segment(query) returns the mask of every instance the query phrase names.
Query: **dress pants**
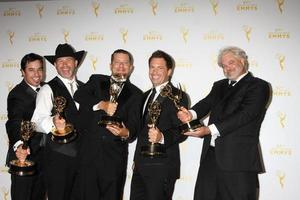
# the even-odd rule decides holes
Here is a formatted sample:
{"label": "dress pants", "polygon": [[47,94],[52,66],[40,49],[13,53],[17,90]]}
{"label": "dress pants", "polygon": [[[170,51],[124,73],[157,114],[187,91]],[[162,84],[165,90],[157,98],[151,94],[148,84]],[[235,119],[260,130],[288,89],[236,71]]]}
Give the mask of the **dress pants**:
{"label": "dress pants", "polygon": [[30,176],[25,176],[21,177],[16,175],[11,175],[11,200],[44,200],[46,199],[45,190],[45,186],[43,182],[43,178],[41,174],[36,174],[38,175]]}
{"label": "dress pants", "polygon": [[42,165],[43,149],[41,149],[37,152],[36,152],[33,158],[31,157],[30,159],[35,162],[37,166],[37,170],[35,174],[31,176],[23,176],[11,175],[11,200],[45,200],[46,198],[46,194],[45,187],[43,170]]}
{"label": "dress pants", "polygon": [[194,200],[256,200],[258,181],[257,172],[227,171],[223,171],[218,167],[216,162],[214,148],[210,147],[204,160],[201,162],[196,183],[194,195]]}
{"label": "dress pants", "polygon": [[[115,159],[120,157],[114,157],[113,158],[114,154],[109,154],[113,152],[106,152],[111,150],[111,148],[104,148],[109,150],[103,150],[104,146],[109,146],[116,145],[116,141],[110,141],[97,138],[89,139],[85,138],[82,147],[80,155],[80,165],[78,177],[76,181],[76,188],[79,188],[79,192],[75,196],[74,200],[123,200],[123,192],[126,179],[127,165],[127,158],[121,159],[118,165],[115,163]],[[121,148],[120,151],[124,151]]]}
{"label": "dress pants", "polygon": [[171,179],[164,177],[158,177],[154,175],[152,176],[145,176],[141,174],[138,170],[134,170],[132,179],[131,183],[130,200],[172,200],[172,197],[176,180],[177,179]]}
{"label": "dress pants", "polygon": [[48,149],[45,158],[45,177],[46,187],[48,198],[48,200],[70,200],[76,176],[77,175],[78,161],[76,157],[71,157]]}

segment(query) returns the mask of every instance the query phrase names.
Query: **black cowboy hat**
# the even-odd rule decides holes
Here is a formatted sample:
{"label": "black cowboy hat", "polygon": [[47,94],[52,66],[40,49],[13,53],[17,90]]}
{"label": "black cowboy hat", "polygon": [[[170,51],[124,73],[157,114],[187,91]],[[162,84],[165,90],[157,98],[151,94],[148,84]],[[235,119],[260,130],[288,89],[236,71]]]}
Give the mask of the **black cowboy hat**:
{"label": "black cowboy hat", "polygon": [[56,49],[55,51],[55,55],[53,55],[43,56],[53,65],[57,58],[64,57],[71,57],[75,58],[78,62],[78,66],[81,63],[83,56],[84,58],[85,52],[84,50],[76,52],[75,52],[74,48],[70,45],[66,43],[64,44],[59,44]]}

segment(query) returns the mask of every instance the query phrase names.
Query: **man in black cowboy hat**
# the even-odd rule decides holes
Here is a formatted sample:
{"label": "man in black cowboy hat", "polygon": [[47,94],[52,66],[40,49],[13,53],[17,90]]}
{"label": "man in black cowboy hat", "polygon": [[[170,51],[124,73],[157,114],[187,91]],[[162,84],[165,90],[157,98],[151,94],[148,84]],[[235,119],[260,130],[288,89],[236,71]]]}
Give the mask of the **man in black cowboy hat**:
{"label": "man in black cowboy hat", "polygon": [[[85,51],[80,51],[76,52],[69,44],[59,44],[56,49],[55,54],[56,55],[46,56],[45,57],[50,63],[54,65],[57,71],[58,75],[42,87],[37,97],[36,106],[32,119],[37,125],[37,130],[46,134],[44,142],[45,144],[45,171],[46,187],[49,200],[68,200],[71,198],[71,194],[74,183],[77,166],[76,158],[78,149],[79,137],[67,144],[60,144],[55,142],[50,139],[50,133],[55,127],[57,131],[64,130],[67,122],[72,124],[78,133],[80,128],[79,114],[78,109],[80,105],[73,100],[73,94],[83,83],[76,79],[76,75],[77,69],[85,54]],[[58,96],[62,96],[68,101],[64,109],[64,118],[54,113],[53,100]]]}

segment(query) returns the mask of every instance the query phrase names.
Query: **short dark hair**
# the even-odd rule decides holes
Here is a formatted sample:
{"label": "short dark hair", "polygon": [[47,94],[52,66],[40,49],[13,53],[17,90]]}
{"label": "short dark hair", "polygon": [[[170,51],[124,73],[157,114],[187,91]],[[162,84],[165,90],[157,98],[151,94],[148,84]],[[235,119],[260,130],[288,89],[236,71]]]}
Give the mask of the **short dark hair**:
{"label": "short dark hair", "polygon": [[148,61],[148,65],[150,66],[150,63],[153,58],[162,58],[166,61],[166,65],[168,69],[173,69],[174,67],[174,61],[172,57],[168,54],[165,52],[161,50],[156,50],[155,53],[154,51]]}
{"label": "short dark hair", "polygon": [[111,56],[111,64],[113,62],[114,56],[115,54],[122,53],[128,55],[130,64],[133,65],[134,61],[133,57],[131,53],[123,49],[118,49],[114,51]]}
{"label": "short dark hair", "polygon": [[24,71],[26,67],[27,64],[34,61],[39,60],[41,63],[43,68],[44,64],[44,58],[41,56],[37,54],[33,53],[28,53],[30,54],[26,54],[21,60],[21,70],[23,70]]}

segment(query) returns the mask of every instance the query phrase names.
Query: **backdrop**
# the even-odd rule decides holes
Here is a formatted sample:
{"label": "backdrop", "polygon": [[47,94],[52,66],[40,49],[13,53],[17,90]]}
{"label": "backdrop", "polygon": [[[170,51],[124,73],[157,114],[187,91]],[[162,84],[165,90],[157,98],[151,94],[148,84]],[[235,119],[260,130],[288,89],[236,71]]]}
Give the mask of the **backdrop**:
{"label": "backdrop", "polygon": [[[8,93],[22,78],[19,69],[20,59],[29,52],[33,52],[43,55],[53,55],[56,47],[59,43],[69,42],[77,50],[86,50],[88,53],[78,72],[78,78],[86,82],[92,73],[109,74],[110,55],[115,49],[122,48],[128,50],[133,54],[135,61],[135,68],[130,80],[145,91],[151,87],[148,75],[148,66],[147,61],[152,52],[158,49],[164,50],[174,57],[176,65],[173,81],[175,85],[181,83],[190,96],[192,105],[208,94],[214,81],[223,78],[222,70],[217,66],[217,55],[220,48],[229,45],[234,45],[245,49],[249,56],[250,70],[254,75],[266,80],[272,84],[273,92],[273,97],[262,126],[260,138],[263,157],[266,173],[260,175],[260,200],[280,200],[284,199],[295,200],[300,199],[299,184],[300,173],[299,169],[300,134],[297,126],[300,109],[298,105],[300,98],[299,94],[300,90],[298,55],[300,51],[300,25],[299,20],[300,0],[181,0],[141,0],[53,1],[0,2],[0,92],[0,199],[10,200],[10,177],[5,166],[5,160],[8,143],[5,127],[5,123],[7,119],[6,100]],[[181,145],[181,178],[177,181],[173,200],[191,200],[197,173],[202,145],[202,139],[190,138]],[[129,189],[132,173],[131,166],[135,142],[130,147],[128,171],[124,200],[129,200]],[[47,80],[51,80],[56,74],[53,66],[47,62],[46,70]]]}

